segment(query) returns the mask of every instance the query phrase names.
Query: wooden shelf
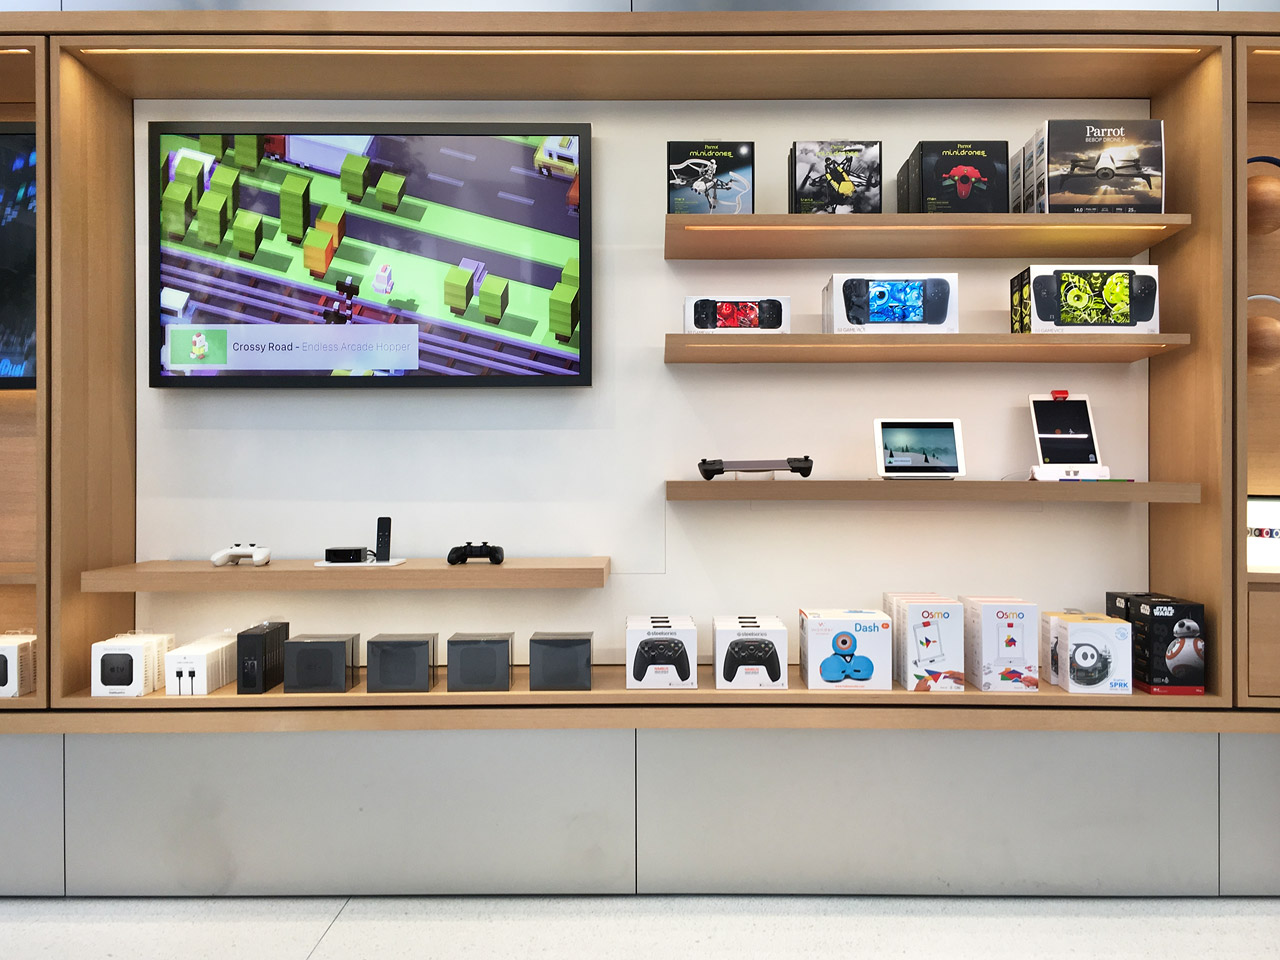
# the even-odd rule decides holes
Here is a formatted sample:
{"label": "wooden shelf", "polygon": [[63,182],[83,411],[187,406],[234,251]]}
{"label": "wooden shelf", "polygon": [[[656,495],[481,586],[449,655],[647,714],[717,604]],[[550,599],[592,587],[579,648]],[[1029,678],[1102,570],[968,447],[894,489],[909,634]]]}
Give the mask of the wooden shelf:
{"label": "wooden shelf", "polygon": [[1151,482],[1054,482],[904,479],[833,480],[787,478],[770,481],[700,480],[667,481],[666,496],[667,501],[934,501],[979,502],[1099,502],[1122,503],[1199,503],[1201,486],[1197,483]]}
{"label": "wooden shelf", "polygon": [[664,359],[667,364],[730,363],[912,363],[963,362],[1046,363],[1130,363],[1168,353],[1190,344],[1190,334],[930,334],[910,335],[860,334],[667,334]]}
{"label": "wooden shelf", "polygon": [[34,585],[36,581],[35,562],[0,562],[0,585]]}
{"label": "wooden shelf", "polygon": [[394,567],[316,567],[312,560],[274,560],[263,568],[246,564],[215,567],[207,561],[150,561],[82,572],[81,589],[88,593],[279,591],[359,590],[539,589],[602,588],[611,570],[609,557],[577,558],[510,558],[500,565],[473,561],[452,567],[442,559],[415,559]]}
{"label": "wooden shelf", "polygon": [[1190,225],[1190,215],[992,214],[897,214],[824,216],[784,214],[721,215],[668,215],[666,219],[665,256],[668,260],[796,259],[1011,258],[1033,261],[1040,259],[1085,259],[1135,256]]}
{"label": "wooden shelf", "polygon": [[1280,584],[1280,569],[1252,569],[1247,571],[1246,575],[1248,584]]}

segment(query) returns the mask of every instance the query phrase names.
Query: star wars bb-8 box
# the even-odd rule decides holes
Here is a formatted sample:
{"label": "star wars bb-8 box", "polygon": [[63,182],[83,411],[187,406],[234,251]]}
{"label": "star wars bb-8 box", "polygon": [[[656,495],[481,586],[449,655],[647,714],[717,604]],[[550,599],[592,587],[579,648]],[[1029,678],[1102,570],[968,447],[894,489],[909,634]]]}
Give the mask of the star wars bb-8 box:
{"label": "star wars bb-8 box", "polygon": [[1132,615],[1133,639],[1133,684],[1138,689],[1154,695],[1201,695],[1205,693],[1206,669],[1206,628],[1203,604],[1167,597],[1148,596],[1137,601]]}

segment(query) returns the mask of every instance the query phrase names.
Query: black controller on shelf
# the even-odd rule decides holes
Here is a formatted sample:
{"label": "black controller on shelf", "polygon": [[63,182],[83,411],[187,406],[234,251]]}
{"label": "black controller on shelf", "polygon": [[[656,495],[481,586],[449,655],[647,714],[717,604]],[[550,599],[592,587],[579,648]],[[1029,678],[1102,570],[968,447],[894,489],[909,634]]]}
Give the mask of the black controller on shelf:
{"label": "black controller on shelf", "polygon": [[767,472],[781,470],[787,470],[806,478],[810,476],[813,468],[813,460],[807,456],[774,460],[740,460],[700,459],[698,468],[703,479],[710,480],[727,472]]}
{"label": "black controller on shelf", "polygon": [[776,682],[781,678],[781,666],[775,645],[770,640],[733,640],[729,645],[725,656],[723,674],[725,682],[733,682],[740,666],[764,666],[771,681]]}
{"label": "black controller on shelf", "polygon": [[678,639],[647,639],[639,643],[634,661],[633,676],[637,682],[642,681],[651,665],[672,665],[681,681],[687,681],[690,675],[690,664],[685,645]]}
{"label": "black controller on shelf", "polygon": [[447,563],[451,565],[465,564],[469,558],[487,558],[492,564],[497,565],[503,563],[505,556],[502,546],[489,545],[487,541],[478,546],[469,541],[464,545],[452,547],[447,556]]}

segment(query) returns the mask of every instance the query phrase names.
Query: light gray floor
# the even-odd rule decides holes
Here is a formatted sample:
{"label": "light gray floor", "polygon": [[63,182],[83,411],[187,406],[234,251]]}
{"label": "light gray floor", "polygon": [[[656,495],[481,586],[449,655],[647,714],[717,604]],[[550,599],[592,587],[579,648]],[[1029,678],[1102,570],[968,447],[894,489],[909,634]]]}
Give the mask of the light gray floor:
{"label": "light gray floor", "polygon": [[0,952],[6,960],[128,958],[135,960],[258,958],[265,960],[386,960],[434,958],[592,958],[798,958],[864,956],[979,958],[983,960],[1074,957],[1145,958],[1168,960],[1273,956],[1280,938],[1280,899],[1075,899],[727,897],[389,898],[201,899],[0,899]]}

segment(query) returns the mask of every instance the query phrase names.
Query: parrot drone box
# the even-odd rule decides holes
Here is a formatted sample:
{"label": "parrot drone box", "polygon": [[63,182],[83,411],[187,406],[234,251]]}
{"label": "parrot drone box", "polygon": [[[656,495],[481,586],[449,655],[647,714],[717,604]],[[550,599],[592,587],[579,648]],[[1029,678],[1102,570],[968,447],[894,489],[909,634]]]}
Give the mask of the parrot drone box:
{"label": "parrot drone box", "polygon": [[36,681],[36,636],[29,634],[0,634],[0,698],[11,698],[23,696],[34,692]]}
{"label": "parrot drone box", "polygon": [[902,272],[871,275],[833,274],[822,293],[823,333],[884,334],[915,334],[958,333],[958,273],[935,274]]}
{"label": "parrot drone box", "polygon": [[1039,620],[1037,605],[1014,598],[960,597],[965,613],[965,652],[966,678],[971,685],[984,691],[1017,692],[1034,692],[1038,689],[1039,677],[1037,628]]}
{"label": "parrot drone box", "polygon": [[1024,200],[1023,183],[1023,149],[1020,147],[1011,149],[1009,160],[1009,212],[1014,213],[1022,213]]}
{"label": "parrot drone box", "polygon": [[1167,597],[1146,596],[1134,603],[1132,617],[1133,639],[1133,681],[1136,688],[1155,695],[1203,695],[1205,691],[1205,658],[1206,634],[1203,604]]}
{"label": "parrot drone box", "polygon": [[716,687],[736,689],[787,689],[788,635],[785,624],[777,616],[714,616],[713,621],[714,655]]}
{"label": "parrot drone box", "polygon": [[1011,279],[1011,333],[1159,333],[1158,267],[1153,265],[1054,265],[1032,264]]}
{"label": "parrot drone box", "polygon": [[893,593],[885,592],[883,601],[893,620],[895,679],[908,691],[931,692],[963,692],[965,676],[964,606],[954,599],[936,594]]}
{"label": "parrot drone box", "polygon": [[754,159],[754,143],[735,141],[669,141],[667,161],[668,214],[753,214]]}
{"label": "parrot drone box", "polygon": [[1051,681],[1069,693],[1117,694],[1126,695],[1132,692],[1132,629],[1130,623],[1100,614],[1047,612],[1041,615],[1040,662],[1048,665]]}
{"label": "parrot drone box", "polygon": [[920,141],[900,168],[897,181],[898,213],[1009,213],[1009,150],[1007,141]]}
{"label": "parrot drone box", "polygon": [[890,616],[879,610],[819,609],[800,610],[799,659],[800,671],[808,688],[818,690],[892,690],[892,628]]}
{"label": "parrot drone box", "polygon": [[697,632],[693,618],[687,615],[671,616],[634,616],[627,616],[625,635],[627,688],[697,688]]}
{"label": "parrot drone box", "polygon": [[791,305],[789,296],[692,296],[684,298],[684,333],[789,333],[791,328]]}
{"label": "parrot drone box", "polygon": [[828,141],[794,141],[789,156],[789,165],[793,172],[787,212],[795,214],[881,213],[881,143],[877,141],[829,140]]}
{"label": "parrot drone box", "polygon": [[1037,166],[1036,177],[1044,186],[1037,186],[1037,193],[1044,193],[1048,203],[1032,212],[1069,213],[1163,213],[1163,122],[1159,120],[1048,120],[1034,136],[1038,156],[1043,146],[1043,163]]}

